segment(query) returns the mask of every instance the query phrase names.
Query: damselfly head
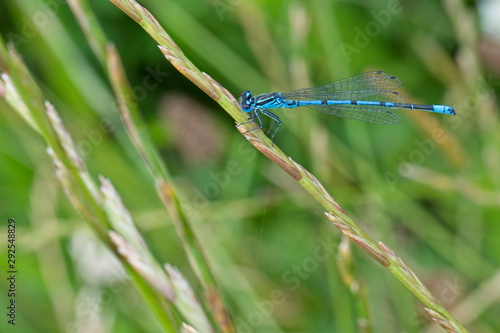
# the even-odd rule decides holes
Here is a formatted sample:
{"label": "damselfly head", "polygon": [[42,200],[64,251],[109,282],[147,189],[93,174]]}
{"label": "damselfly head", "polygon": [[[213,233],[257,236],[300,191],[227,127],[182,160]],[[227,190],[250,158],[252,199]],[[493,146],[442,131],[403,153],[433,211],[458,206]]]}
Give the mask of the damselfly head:
{"label": "damselfly head", "polygon": [[247,112],[251,111],[254,103],[254,98],[252,98],[252,96],[251,92],[247,90],[248,91],[244,91],[241,95],[241,107],[243,111]]}

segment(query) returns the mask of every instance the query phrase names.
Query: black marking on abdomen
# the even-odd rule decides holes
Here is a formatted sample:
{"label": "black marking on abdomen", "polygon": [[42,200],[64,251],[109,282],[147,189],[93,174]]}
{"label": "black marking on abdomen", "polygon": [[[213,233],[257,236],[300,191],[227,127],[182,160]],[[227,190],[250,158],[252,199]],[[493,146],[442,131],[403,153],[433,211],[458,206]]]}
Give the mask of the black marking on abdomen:
{"label": "black marking on abdomen", "polygon": [[427,110],[433,110],[433,106],[431,105],[425,105],[411,104],[412,109]]}
{"label": "black marking on abdomen", "polygon": [[351,100],[351,105],[358,105],[358,104],[357,100]]}
{"label": "black marking on abdomen", "polygon": [[321,100],[321,104],[323,105],[327,105],[328,103],[328,101],[326,100]]}

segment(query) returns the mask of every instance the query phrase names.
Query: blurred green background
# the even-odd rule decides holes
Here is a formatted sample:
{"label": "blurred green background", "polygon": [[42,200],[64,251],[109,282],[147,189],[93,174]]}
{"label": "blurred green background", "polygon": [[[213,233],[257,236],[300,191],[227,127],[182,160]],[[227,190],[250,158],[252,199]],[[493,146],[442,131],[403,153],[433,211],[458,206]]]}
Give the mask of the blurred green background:
{"label": "blurred green background", "polygon": [[[142,0],[143,4],[156,18],[193,63],[238,97],[244,89],[257,94],[320,85],[371,70],[382,70],[403,80],[400,90],[411,103],[452,105],[458,112],[454,117],[415,111],[398,111],[403,123],[396,126],[373,125],[340,119],[302,109],[276,112],[284,122],[274,141],[287,155],[313,173],[351,217],[373,236],[397,252],[455,317],[473,332],[500,332],[500,191],[500,138],[497,96],[500,90],[500,6],[498,1],[368,1]],[[356,298],[342,281],[337,262],[340,233],[324,216],[322,208],[294,180],[258,152],[236,131],[234,122],[222,109],[167,62],[149,35],[108,1],[89,1],[110,41],[115,43],[152,136],[182,195],[182,202],[214,268],[230,310],[240,332],[359,332],[359,309],[366,300],[372,316],[374,332],[433,332],[444,331],[431,323],[420,302],[385,269],[356,247],[352,249],[358,279],[367,300]],[[0,105],[0,238],[1,268],[6,266],[7,218],[17,221],[18,307],[16,327],[9,326],[2,315],[1,332],[158,332],[159,326],[110,254],[99,244],[58,185],[43,140],[1,100]],[[0,7],[0,34],[18,49],[46,96],[57,108],[95,179],[100,174],[112,180],[157,259],[176,266],[198,287],[171,222],[156,195],[152,181],[126,135],[107,78],[65,0],[2,0]],[[7,280],[0,279],[0,299],[6,300]],[[285,299],[272,303],[276,292],[283,293]],[[314,253],[325,250],[325,260],[318,260]]]}

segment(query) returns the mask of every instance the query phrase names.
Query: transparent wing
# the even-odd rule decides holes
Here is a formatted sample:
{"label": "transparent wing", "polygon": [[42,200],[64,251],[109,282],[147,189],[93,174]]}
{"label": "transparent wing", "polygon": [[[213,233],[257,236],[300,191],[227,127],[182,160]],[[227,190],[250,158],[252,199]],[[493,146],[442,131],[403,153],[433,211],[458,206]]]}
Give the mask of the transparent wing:
{"label": "transparent wing", "polygon": [[[285,99],[294,100],[323,100],[327,99],[342,100],[355,100],[368,99],[374,101],[391,101],[393,90],[397,88],[402,84],[400,79],[394,76],[390,76],[384,72],[377,71],[358,75],[322,86],[295,90],[288,92],[282,94]],[[404,104],[404,98],[399,94],[398,100],[402,98]]]}
{"label": "transparent wing", "polygon": [[[380,71],[376,71],[359,75],[322,86],[296,90],[282,94],[285,99],[290,100],[359,100],[382,102],[405,103],[404,97],[393,90],[402,85],[400,79]],[[353,105],[348,104],[344,105],[312,105],[308,107],[320,112],[344,118],[362,121],[367,123],[384,124],[396,124],[400,122],[400,118],[387,107],[383,106]]]}
{"label": "transparent wing", "polygon": [[389,111],[387,107],[366,106],[366,105],[361,106],[355,105],[317,105],[308,107],[320,112],[344,118],[377,124],[398,124],[401,120],[399,116]]}

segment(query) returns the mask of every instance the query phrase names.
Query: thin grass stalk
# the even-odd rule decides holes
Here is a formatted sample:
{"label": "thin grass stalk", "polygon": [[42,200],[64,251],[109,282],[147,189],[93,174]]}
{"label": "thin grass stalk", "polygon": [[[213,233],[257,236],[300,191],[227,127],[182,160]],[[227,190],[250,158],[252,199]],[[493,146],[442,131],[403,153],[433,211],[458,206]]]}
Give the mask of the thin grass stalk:
{"label": "thin grass stalk", "polygon": [[84,0],[68,0],[68,4],[75,16],[91,48],[97,58],[103,67],[105,67],[106,61],[106,49],[107,39],[101,27],[98,22],[98,20],[88,2]]}
{"label": "thin grass stalk", "polygon": [[210,314],[222,332],[234,332],[234,325],[231,320],[226,307],[223,302],[216,280],[203,249],[192,228],[190,222],[184,214],[176,189],[173,185],[166,166],[162,163],[158,153],[154,148],[153,144],[139,115],[137,105],[132,99],[132,94],[118,55],[113,47],[108,47],[107,59],[109,72],[115,94],[118,100],[122,119],[132,141],[155,180],[157,192],[171,217],[177,232],[181,239],[190,264],[204,288],[205,299],[211,310]]}
{"label": "thin grass stalk", "polygon": [[210,313],[222,332],[234,332],[234,327],[220,293],[218,285],[207,258],[201,245],[192,229],[191,224],[183,212],[182,206],[176,189],[173,185],[166,165],[162,162],[144,123],[141,118],[139,109],[135,100],[118,53],[112,45],[108,44],[104,33],[88,4],[85,0],[70,0],[71,8],[87,38],[97,58],[103,61],[103,67],[107,70],[119,107],[121,117],[129,136],[155,181],[158,194],[171,217],[177,232],[181,239],[190,264],[204,288],[205,299],[212,311]]}
{"label": "thin grass stalk", "polygon": [[[181,325],[173,311],[169,310],[172,304],[180,309],[182,314],[182,307],[192,309],[198,307],[189,304],[185,306],[177,302],[172,291],[176,287],[164,282],[159,288],[158,283],[160,276],[167,274],[161,269],[155,269],[156,264],[151,253],[145,246],[141,247],[137,244],[143,244],[132,224],[124,223],[125,210],[105,208],[105,204],[110,202],[105,192],[98,190],[79,155],[76,147],[55,109],[50,103],[43,101],[43,97],[25,65],[12,46],[8,51],[0,38],[0,65],[1,69],[0,96],[31,126],[43,137],[47,144],[47,152],[54,162],[56,175],[64,190],[78,211],[90,224],[100,239],[109,247],[122,263],[138,291],[142,296],[164,332],[178,332]],[[201,312],[184,311],[183,316],[193,319],[204,332],[214,332]],[[111,238],[108,232],[112,225],[124,235],[136,235],[136,237],[128,236],[128,242],[124,240],[121,244]],[[125,244],[136,252],[124,251]],[[130,260],[131,257],[140,260]],[[192,298],[188,299],[194,304]]]}
{"label": "thin grass stalk", "polygon": [[53,125],[59,123],[55,117],[50,117],[53,108],[50,104],[46,104],[38,87],[17,52],[11,44],[6,48],[3,39],[0,38],[0,67],[2,74],[3,98],[32,128],[42,136],[51,152],[66,169],[68,176],[72,179],[71,183],[75,184],[79,191],[73,193],[85,209],[81,214],[88,217],[89,221],[100,236],[107,244],[111,244],[107,236],[106,230],[108,226],[106,218],[99,206],[99,200],[96,195],[97,187],[90,181],[90,176],[75,149],[73,143],[67,135],[62,131],[57,132]]}
{"label": "thin grass stalk", "polygon": [[[179,312],[192,325],[201,331],[209,333],[214,332],[210,322],[203,310],[190,286],[180,273],[169,265],[164,269],[161,265],[157,263],[136,227],[129,212],[124,205],[120,197],[110,181],[100,176],[101,184],[101,189],[104,199],[104,206],[111,222],[114,231],[110,231],[110,236],[118,251],[143,278],[152,286],[162,294],[162,299],[166,300],[173,305],[173,309]],[[181,323],[177,322],[177,327],[180,327]]]}
{"label": "thin grass stalk", "polygon": [[367,293],[365,285],[359,276],[356,267],[354,258],[351,247],[351,244],[348,237],[343,236],[338,247],[337,264],[342,281],[348,288],[351,294],[355,299],[356,303],[357,323],[360,332],[365,333],[373,332],[373,322],[370,311],[369,302],[367,297]]}
{"label": "thin grass stalk", "polygon": [[[253,124],[238,127],[241,133],[260,151],[301,184],[327,211],[326,215],[337,227],[357,245],[375,259],[386,267],[411,291],[430,309],[429,313],[444,329],[452,328],[452,332],[468,332],[455,318],[444,309],[423,285],[410,268],[392,251],[381,243],[376,242],[359,226],[353,221],[330,195],[316,178],[301,166],[290,159],[276,146],[272,144],[268,137],[260,130],[248,131]],[[202,72],[189,60],[152,15],[143,7],[133,0],[109,0],[138,23],[159,43],[159,47],[167,59],[184,75],[224,108],[239,124],[246,121],[246,116],[236,105],[236,99],[225,89],[207,74]]]}

